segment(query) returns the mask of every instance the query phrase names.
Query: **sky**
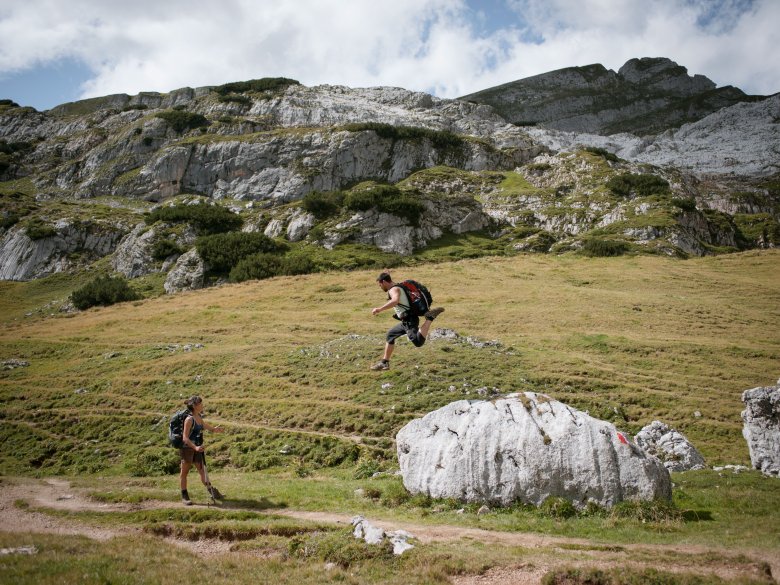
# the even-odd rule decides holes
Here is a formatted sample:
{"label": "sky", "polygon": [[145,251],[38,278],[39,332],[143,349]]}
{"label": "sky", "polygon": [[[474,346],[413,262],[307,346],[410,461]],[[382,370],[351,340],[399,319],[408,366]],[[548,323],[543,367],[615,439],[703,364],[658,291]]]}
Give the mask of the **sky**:
{"label": "sky", "polygon": [[768,95],[780,91],[780,0],[134,0],[0,0],[0,97],[43,111],[65,102],[119,93],[160,92],[269,77],[290,77],[307,86],[325,84],[355,87],[393,86],[452,98],[561,68],[599,63],[616,72],[629,58],[666,57],[687,68],[689,75],[702,74],[720,86],[733,85],[750,94]]}

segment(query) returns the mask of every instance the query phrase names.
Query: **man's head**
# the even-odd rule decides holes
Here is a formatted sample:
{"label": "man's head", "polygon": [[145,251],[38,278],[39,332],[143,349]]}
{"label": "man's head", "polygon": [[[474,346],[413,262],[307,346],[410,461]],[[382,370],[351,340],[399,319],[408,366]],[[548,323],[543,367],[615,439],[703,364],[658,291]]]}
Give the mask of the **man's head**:
{"label": "man's head", "polygon": [[387,292],[391,288],[393,283],[391,275],[387,272],[382,272],[377,278],[377,282],[380,287],[383,291]]}

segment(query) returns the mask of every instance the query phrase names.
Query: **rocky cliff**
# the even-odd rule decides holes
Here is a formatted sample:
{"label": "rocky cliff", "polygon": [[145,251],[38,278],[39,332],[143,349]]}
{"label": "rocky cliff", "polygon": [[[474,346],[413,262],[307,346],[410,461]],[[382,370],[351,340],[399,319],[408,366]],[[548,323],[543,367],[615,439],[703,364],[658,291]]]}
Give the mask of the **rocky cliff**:
{"label": "rocky cliff", "polygon": [[[757,102],[743,101],[675,130],[652,136],[586,134],[513,125],[490,106],[394,88],[305,87],[289,79],[268,79],[160,94],[116,95],[63,105],[46,112],[0,103],[0,279],[24,280],[81,268],[110,254],[110,267],[129,278],[174,269],[170,290],[204,285],[209,267],[193,248],[199,235],[192,224],[144,221],[155,207],[201,203],[217,205],[240,217],[243,232],[259,232],[286,244],[291,254],[313,258],[326,268],[328,251],[363,246],[353,265],[389,261],[380,254],[411,255],[446,237],[453,241],[474,231],[487,243],[471,254],[579,250],[596,254],[646,251],[678,255],[715,253],[780,244],[778,96]],[[684,99],[714,91],[709,81],[663,60],[634,60],[615,74],[598,67],[573,69],[542,76],[527,89],[556,102],[558,120],[571,120],[566,100],[551,97],[564,80],[574,90],[599,88],[630,99],[629,85]],[[653,118],[658,110],[640,100],[631,106],[635,114]],[[186,266],[176,264],[186,251]]]}

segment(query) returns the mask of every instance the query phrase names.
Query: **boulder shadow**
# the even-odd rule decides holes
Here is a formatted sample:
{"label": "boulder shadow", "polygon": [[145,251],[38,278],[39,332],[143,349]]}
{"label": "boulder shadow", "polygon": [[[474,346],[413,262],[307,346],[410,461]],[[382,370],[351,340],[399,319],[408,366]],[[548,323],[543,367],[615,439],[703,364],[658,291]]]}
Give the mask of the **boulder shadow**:
{"label": "boulder shadow", "polygon": [[707,510],[686,510],[682,512],[682,518],[684,522],[692,522],[713,521],[714,519],[711,511]]}

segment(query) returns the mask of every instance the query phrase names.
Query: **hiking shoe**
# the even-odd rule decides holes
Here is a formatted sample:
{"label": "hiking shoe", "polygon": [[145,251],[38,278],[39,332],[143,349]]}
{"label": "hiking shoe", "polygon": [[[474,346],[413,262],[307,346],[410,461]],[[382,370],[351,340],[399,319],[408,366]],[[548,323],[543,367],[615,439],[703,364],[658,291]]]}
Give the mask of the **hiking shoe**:
{"label": "hiking shoe", "polygon": [[192,501],[187,497],[182,497],[182,503],[186,506],[190,506],[192,505]]}
{"label": "hiking shoe", "polygon": [[390,369],[389,368],[389,362],[387,361],[381,360],[369,368],[373,371],[386,370]]}
{"label": "hiking shoe", "polygon": [[208,489],[209,493],[213,499],[217,500],[222,500],[225,498],[217,488],[213,486],[209,486]]}
{"label": "hiking shoe", "polygon": [[430,309],[429,311],[424,314],[425,319],[428,320],[432,321],[438,316],[446,310],[442,307],[438,307],[436,308]]}

